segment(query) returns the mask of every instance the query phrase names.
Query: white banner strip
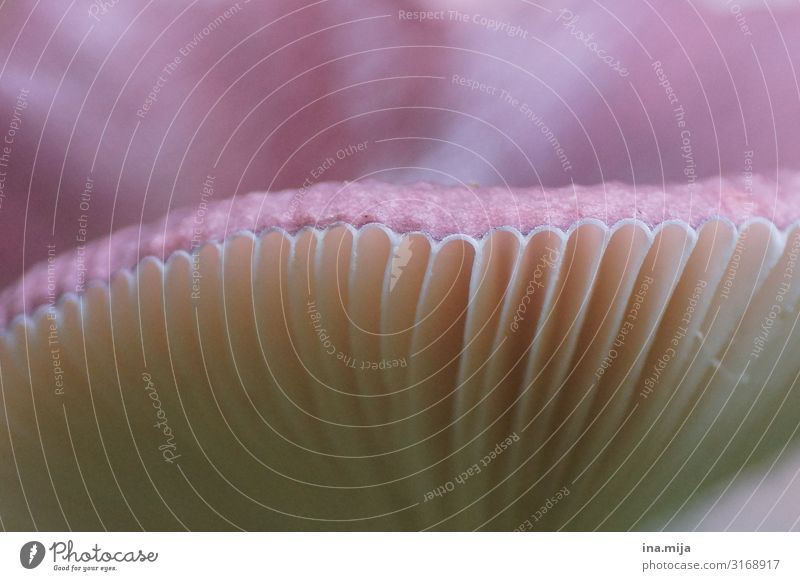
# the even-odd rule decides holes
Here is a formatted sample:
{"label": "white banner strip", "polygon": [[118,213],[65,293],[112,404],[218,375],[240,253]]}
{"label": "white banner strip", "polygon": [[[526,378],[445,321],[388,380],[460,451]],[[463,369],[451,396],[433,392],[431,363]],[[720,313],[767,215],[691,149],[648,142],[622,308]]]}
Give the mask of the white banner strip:
{"label": "white banner strip", "polygon": [[269,579],[382,580],[453,579],[546,579],[550,578],[651,579],[800,579],[797,551],[798,536],[789,533],[508,533],[166,533],[7,533],[0,535],[0,579],[72,578],[77,579],[165,579],[194,573],[206,579],[224,576],[228,579],[259,577]]}

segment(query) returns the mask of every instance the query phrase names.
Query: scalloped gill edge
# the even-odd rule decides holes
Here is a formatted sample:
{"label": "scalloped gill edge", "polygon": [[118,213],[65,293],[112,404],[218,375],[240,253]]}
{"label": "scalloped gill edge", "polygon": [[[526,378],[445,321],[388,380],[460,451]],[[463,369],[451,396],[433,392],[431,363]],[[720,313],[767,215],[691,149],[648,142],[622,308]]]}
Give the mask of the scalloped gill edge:
{"label": "scalloped gill edge", "polygon": [[[705,219],[696,227],[682,220],[666,220],[651,228],[646,222],[633,218],[627,218],[610,225],[596,218],[584,218],[576,221],[566,230],[550,225],[540,225],[525,233],[512,226],[493,227],[479,237],[456,233],[439,239],[424,230],[418,230],[399,233],[381,223],[370,223],[357,227],[342,221],[332,223],[322,228],[311,225],[304,226],[292,231],[281,227],[270,227],[259,230],[242,229],[233,232],[221,239],[208,239],[190,252],[184,249],[175,250],[164,260],[152,255],[144,256],[133,266],[116,270],[106,279],[87,279],[84,292],[67,291],[60,294],[52,304],[42,304],[29,311],[24,311],[8,317],[0,330],[0,335],[5,336],[16,326],[39,317],[45,312],[54,308],[60,310],[66,300],[78,300],[94,287],[108,288],[116,277],[126,274],[135,276],[143,264],[155,261],[162,270],[174,256],[181,254],[196,255],[209,245],[221,245],[243,236],[257,239],[275,232],[281,233],[293,244],[297,237],[306,232],[312,231],[319,236],[332,229],[344,227],[353,235],[376,228],[382,230],[393,244],[403,238],[416,235],[425,237],[432,250],[453,241],[460,240],[470,243],[476,252],[480,252],[483,243],[496,231],[508,232],[516,236],[520,244],[525,244],[541,232],[550,231],[566,241],[579,227],[590,224],[606,229],[607,238],[626,225],[636,225],[647,233],[650,241],[664,228],[670,225],[679,225],[694,235],[695,241],[700,231],[709,223],[719,222],[736,231],[738,235],[755,224],[767,225],[782,246],[791,231],[800,226],[800,219],[780,229],[769,219],[758,216],[751,217],[737,225],[734,221],[725,216],[712,216]],[[24,284],[24,274],[16,286]]]}

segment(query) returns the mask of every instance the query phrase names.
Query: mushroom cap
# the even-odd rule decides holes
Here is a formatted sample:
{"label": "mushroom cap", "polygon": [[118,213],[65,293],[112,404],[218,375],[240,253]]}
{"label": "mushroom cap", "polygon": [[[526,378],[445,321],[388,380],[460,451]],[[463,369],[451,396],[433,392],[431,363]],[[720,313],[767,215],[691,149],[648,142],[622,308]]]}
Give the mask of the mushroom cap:
{"label": "mushroom cap", "polygon": [[[711,488],[723,486],[757,463],[775,461],[795,440],[799,334],[796,330],[800,285],[794,279],[800,245],[792,177],[776,185],[760,181],[752,192],[734,182],[704,182],[689,199],[680,191],[612,186],[552,191],[366,183],[325,184],[303,191],[252,195],[179,212],[152,226],[130,229],[36,268],[3,297],[9,324],[0,340],[5,432],[0,507],[7,529],[376,529],[619,530],[667,527]],[[86,288],[76,294],[75,259],[84,260]]]}
{"label": "mushroom cap", "polygon": [[695,228],[712,218],[724,218],[739,226],[754,218],[764,218],[782,230],[800,218],[800,173],[784,173],[776,181],[760,177],[713,178],[690,185],[678,184],[662,187],[610,183],[594,186],[573,185],[561,188],[540,188],[480,187],[476,185],[448,186],[426,183],[396,185],[375,181],[323,183],[304,188],[268,193],[256,193],[210,202],[202,200],[197,205],[170,212],[161,221],[124,228],[111,236],[53,256],[28,270],[23,278],[0,293],[0,325],[19,313],[29,312],[55,296],[84,287],[93,280],[107,282],[114,271],[133,267],[149,255],[165,260],[178,249],[189,252],[208,240],[221,241],[235,233],[247,231],[258,233],[275,228],[293,233],[305,227],[325,228],[335,224],[348,224],[357,228],[371,223],[381,224],[399,234],[421,231],[436,241],[458,234],[478,239],[497,228],[512,228],[524,234],[545,226],[566,230],[583,219],[597,219],[609,225],[635,219],[652,228],[671,220],[680,220]]}

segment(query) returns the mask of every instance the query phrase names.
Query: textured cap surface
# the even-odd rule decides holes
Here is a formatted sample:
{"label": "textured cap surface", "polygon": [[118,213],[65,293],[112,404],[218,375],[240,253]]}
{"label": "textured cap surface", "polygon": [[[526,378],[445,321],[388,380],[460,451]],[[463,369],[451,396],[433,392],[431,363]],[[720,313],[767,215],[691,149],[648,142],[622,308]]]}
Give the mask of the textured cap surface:
{"label": "textured cap surface", "polygon": [[323,183],[309,188],[272,193],[256,193],[173,212],[157,223],[126,228],[110,237],[52,258],[30,269],[23,279],[0,294],[0,321],[4,324],[17,314],[29,311],[67,292],[80,292],[91,281],[105,281],[117,270],[132,267],[148,255],[164,259],[178,250],[191,251],[207,240],[221,240],[237,231],[279,228],[292,232],[310,226],[322,228],[340,222],[358,227],[371,223],[380,223],[399,233],[421,231],[436,239],[459,234],[478,238],[494,228],[509,227],[525,233],[542,226],[567,229],[580,219],[594,218],[609,224],[636,218],[651,227],[668,220],[681,220],[695,227],[711,217],[725,217],[738,225],[757,216],[771,221],[782,229],[800,218],[800,177],[791,173],[774,182],[759,177],[748,183],[743,179],[714,179],[689,186],[685,184],[663,188],[652,186],[637,187],[616,183],[545,190],[541,188],[482,188],[471,185],[452,187],[424,183],[393,185],[375,181]]}

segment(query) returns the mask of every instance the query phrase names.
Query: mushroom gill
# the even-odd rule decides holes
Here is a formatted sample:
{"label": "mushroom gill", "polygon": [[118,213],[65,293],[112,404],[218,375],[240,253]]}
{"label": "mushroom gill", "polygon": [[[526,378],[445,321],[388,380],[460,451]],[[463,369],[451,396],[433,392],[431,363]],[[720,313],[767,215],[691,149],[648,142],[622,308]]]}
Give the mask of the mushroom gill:
{"label": "mushroom gill", "polygon": [[[54,258],[34,269],[3,297],[5,330],[0,341],[0,472],[2,525],[9,530],[244,530],[345,529],[625,530],[666,527],[709,489],[781,454],[796,440],[800,335],[796,328],[800,286],[795,280],[800,240],[788,193],[747,206],[733,183],[720,202],[707,184],[691,205],[679,203],[681,193],[623,188],[605,201],[605,188],[573,188],[574,210],[565,192],[327,183],[305,192],[301,211],[292,202],[299,192],[253,196],[217,204],[203,213],[203,241],[193,240],[197,209],[136,232],[122,232],[86,250],[91,283],[75,294],[76,254]],[[759,217],[776,204],[781,209],[775,222]]]}

